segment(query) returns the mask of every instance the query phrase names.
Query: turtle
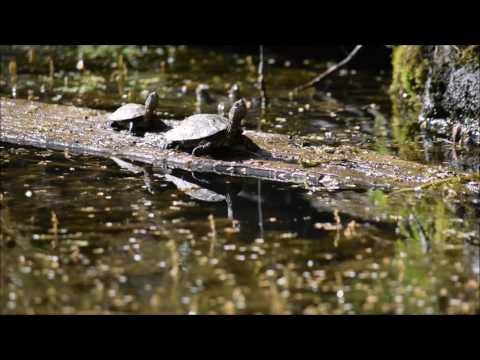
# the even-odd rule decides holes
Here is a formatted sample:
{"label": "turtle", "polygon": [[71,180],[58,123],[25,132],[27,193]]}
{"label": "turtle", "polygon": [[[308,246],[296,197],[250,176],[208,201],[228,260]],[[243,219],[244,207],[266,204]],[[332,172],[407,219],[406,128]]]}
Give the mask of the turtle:
{"label": "turtle", "polygon": [[229,100],[233,102],[232,103],[241,99],[240,91],[240,87],[239,84],[235,83],[230,89],[228,93]]}
{"label": "turtle", "polygon": [[240,86],[236,83],[229,89],[228,94],[228,99],[219,103],[217,107],[217,111],[219,115],[225,116],[226,114],[227,108],[233,104],[235,102],[241,99],[240,88]]}
{"label": "turtle", "polygon": [[216,148],[232,146],[239,142],[242,133],[241,122],[246,114],[246,107],[244,99],[240,99],[234,103],[229,112],[228,118],[217,114],[199,114],[193,115],[183,120],[181,124],[168,131],[163,134],[166,142],[166,148],[179,147],[185,150],[192,150],[192,155],[197,156]]}
{"label": "turtle", "polygon": [[214,102],[214,100],[211,95],[209,91],[210,89],[208,85],[204,84],[199,84],[196,89],[195,94],[196,92],[196,97],[197,105],[210,104]]}
{"label": "turtle", "polygon": [[161,120],[155,118],[154,111],[158,104],[159,100],[158,94],[155,92],[150,92],[146,99],[145,105],[132,103],[125,104],[119,108],[109,116],[109,120],[113,128],[120,129],[128,129],[130,133],[133,133],[135,129],[149,129],[153,128],[156,130],[164,130],[168,128]]}

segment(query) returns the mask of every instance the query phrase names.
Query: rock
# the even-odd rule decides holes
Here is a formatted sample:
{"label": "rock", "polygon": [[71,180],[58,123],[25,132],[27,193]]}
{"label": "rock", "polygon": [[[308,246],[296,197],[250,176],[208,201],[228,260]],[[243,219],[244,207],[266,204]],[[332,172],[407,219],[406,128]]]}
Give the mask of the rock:
{"label": "rock", "polygon": [[421,46],[401,45],[394,48],[393,61],[393,79],[391,87],[391,91],[395,105],[408,113],[415,114],[414,116],[424,129],[441,136],[451,138],[453,128],[457,125],[456,134],[464,145],[471,145],[480,146],[480,45],[453,45]]}

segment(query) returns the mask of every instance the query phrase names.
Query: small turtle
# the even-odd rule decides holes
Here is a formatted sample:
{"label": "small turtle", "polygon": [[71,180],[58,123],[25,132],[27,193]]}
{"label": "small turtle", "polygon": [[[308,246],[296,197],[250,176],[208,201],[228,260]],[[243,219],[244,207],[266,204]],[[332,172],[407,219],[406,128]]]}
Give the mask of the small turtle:
{"label": "small turtle", "polygon": [[242,99],[235,102],[230,110],[228,118],[214,114],[197,114],[189,117],[182,121],[180,125],[167,132],[163,135],[167,143],[166,147],[171,148],[177,146],[185,150],[192,150],[192,154],[196,156],[201,154],[206,153],[215,148],[232,146],[239,142],[242,131],[241,126],[241,122],[246,114],[246,108],[245,101]]}
{"label": "small turtle", "polygon": [[240,88],[241,87],[237,84],[234,84],[230,89],[228,93],[228,96],[232,103],[241,99]]}
{"label": "small turtle", "polygon": [[228,94],[228,99],[219,103],[217,107],[217,111],[219,115],[226,116],[226,112],[229,107],[235,102],[241,99],[240,88],[239,84],[235,84],[229,89]]}
{"label": "small turtle", "polygon": [[196,97],[197,105],[210,104],[214,102],[214,101],[209,91],[210,89],[208,85],[204,84],[199,84],[201,85],[198,85],[195,92],[196,92]]}
{"label": "small turtle", "polygon": [[130,103],[123,105],[110,115],[109,118],[112,127],[118,129],[128,129],[131,134],[137,129],[151,129],[153,128],[160,131],[169,128],[160,120],[155,118],[154,111],[158,104],[159,100],[158,94],[155,92],[151,92],[146,98],[145,105]]}

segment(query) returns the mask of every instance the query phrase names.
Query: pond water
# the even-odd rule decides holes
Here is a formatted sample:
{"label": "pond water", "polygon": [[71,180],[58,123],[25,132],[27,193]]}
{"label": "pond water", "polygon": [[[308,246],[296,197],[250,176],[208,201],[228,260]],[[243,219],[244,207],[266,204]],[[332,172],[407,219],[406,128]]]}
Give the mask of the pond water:
{"label": "pond water", "polygon": [[[133,163],[129,169],[109,159],[0,144],[1,184],[1,260],[0,273],[0,313],[95,314],[157,313],[162,314],[465,314],[480,313],[480,242],[479,238],[480,186],[478,179],[417,191],[387,195],[379,191],[348,191],[314,192],[297,185],[179,171],[168,174]],[[195,87],[200,83],[208,84],[215,99],[221,99],[232,84],[239,83],[246,99],[259,96],[255,85],[257,56],[180,46],[42,47],[0,47],[0,95],[111,110],[128,101],[143,102],[148,91],[156,90],[161,98],[159,109],[166,118],[181,119],[195,112],[216,112],[216,105],[196,106]],[[475,173],[479,162],[448,147],[446,142],[426,140],[421,134],[406,142],[401,128],[395,127],[388,92],[390,74],[384,70],[345,70],[325,82],[321,89],[292,96],[289,92],[324,69],[328,60],[292,59],[266,49],[266,82],[270,103],[265,112],[253,106],[244,122],[246,128],[279,133],[304,135],[317,144],[349,144],[423,163],[441,163]]]}

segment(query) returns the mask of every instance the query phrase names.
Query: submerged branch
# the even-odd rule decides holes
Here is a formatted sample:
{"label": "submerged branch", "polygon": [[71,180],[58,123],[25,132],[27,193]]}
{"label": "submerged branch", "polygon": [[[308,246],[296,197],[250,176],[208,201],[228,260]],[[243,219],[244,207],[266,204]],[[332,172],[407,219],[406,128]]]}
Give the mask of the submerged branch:
{"label": "submerged branch", "polygon": [[348,63],[358,52],[364,45],[357,45],[349,54],[347,57],[340,62],[332,66],[322,73],[310,81],[300,86],[296,87],[293,91],[296,92],[301,91],[314,86],[333,73]]}
{"label": "submerged branch", "polygon": [[466,175],[456,176],[443,179],[434,180],[420,185],[415,187],[408,187],[396,190],[391,192],[388,196],[396,195],[400,193],[420,191],[429,188],[445,184],[450,184],[459,183],[471,180],[480,180],[479,175],[477,174],[468,174]]}

